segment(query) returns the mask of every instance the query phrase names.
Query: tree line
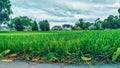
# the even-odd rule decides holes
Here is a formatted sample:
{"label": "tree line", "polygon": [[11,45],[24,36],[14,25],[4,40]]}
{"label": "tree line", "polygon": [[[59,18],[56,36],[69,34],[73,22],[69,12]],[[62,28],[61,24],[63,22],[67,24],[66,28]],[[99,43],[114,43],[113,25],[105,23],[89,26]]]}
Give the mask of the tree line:
{"label": "tree line", "polygon": [[[34,31],[36,31],[40,29],[43,31],[48,31],[50,30],[50,26],[48,21],[47,20],[43,20],[38,22],[33,20],[30,18],[26,16],[21,16],[10,19],[10,15],[13,13],[11,9],[11,4],[10,0],[0,0],[0,24],[5,23],[7,23],[10,28],[14,28],[18,31],[22,31],[26,29],[26,28],[30,29]],[[118,16],[110,15],[106,18],[107,19],[102,20],[99,18],[98,18],[93,22],[87,22],[82,19],[79,19],[78,22],[75,23],[75,26],[72,26],[72,29],[75,30],[79,30],[79,29],[83,30],[87,30],[89,29],[94,30],[109,29],[119,29],[120,27],[120,7],[118,10],[119,15]],[[10,22],[10,23],[7,22],[11,21]]]}
{"label": "tree line", "polygon": [[88,29],[100,30],[103,29],[119,29],[120,27],[120,7],[118,10],[119,15],[118,16],[110,15],[105,19],[104,20],[100,20],[100,18],[97,18],[93,23],[91,22],[86,22],[82,19],[78,19],[80,20],[75,24],[75,26],[71,28],[76,29],[77,27],[81,27],[79,28],[83,30]]}
{"label": "tree line", "polygon": [[[10,20],[11,24],[10,22],[8,26],[11,28],[14,28],[18,31],[22,31],[26,29],[27,28],[33,31],[38,31],[39,29],[39,28],[43,31],[49,31],[50,29],[49,24],[47,20],[39,21],[37,24],[37,21],[34,21],[30,18],[26,16],[18,16],[20,17],[16,17],[12,19],[11,18],[11,22]],[[38,25],[39,25],[39,26],[38,27]]]}

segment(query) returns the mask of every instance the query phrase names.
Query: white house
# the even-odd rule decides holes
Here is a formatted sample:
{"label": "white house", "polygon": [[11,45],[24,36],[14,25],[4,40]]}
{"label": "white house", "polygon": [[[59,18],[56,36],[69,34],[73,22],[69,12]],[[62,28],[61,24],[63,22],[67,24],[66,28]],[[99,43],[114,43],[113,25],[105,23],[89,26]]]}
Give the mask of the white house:
{"label": "white house", "polygon": [[59,25],[55,25],[57,26],[53,26],[52,29],[53,30],[62,30],[62,27]]}
{"label": "white house", "polygon": [[89,30],[93,30],[96,29],[96,26],[92,24],[92,26],[91,24],[88,28]]}
{"label": "white house", "polygon": [[32,28],[29,24],[28,26],[24,26],[26,32],[27,31],[32,31]]}
{"label": "white house", "polygon": [[70,24],[65,24],[62,26],[63,30],[71,30],[72,28]]}

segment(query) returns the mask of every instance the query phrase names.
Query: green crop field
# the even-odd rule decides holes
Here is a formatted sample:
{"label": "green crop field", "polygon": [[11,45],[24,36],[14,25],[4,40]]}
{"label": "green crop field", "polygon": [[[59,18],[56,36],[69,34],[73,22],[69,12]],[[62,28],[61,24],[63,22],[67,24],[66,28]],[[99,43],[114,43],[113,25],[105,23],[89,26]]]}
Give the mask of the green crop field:
{"label": "green crop field", "polygon": [[[10,50],[10,54],[5,55],[3,56],[9,58],[8,55],[13,54],[17,54],[17,57],[22,57],[22,59],[26,59],[25,56],[28,57],[27,60],[32,60],[32,58],[39,58],[39,60],[44,59],[44,60],[62,62],[80,62],[84,61],[97,62],[97,61],[99,62],[101,61],[110,62],[112,61],[112,57],[115,52],[120,46],[120,30],[96,30],[90,31],[88,30],[84,31],[80,30],[82,31],[58,31],[40,32],[0,32],[0,51],[1,53],[6,50]],[[118,57],[116,61],[119,61],[119,59]],[[87,59],[82,59],[85,58]]]}

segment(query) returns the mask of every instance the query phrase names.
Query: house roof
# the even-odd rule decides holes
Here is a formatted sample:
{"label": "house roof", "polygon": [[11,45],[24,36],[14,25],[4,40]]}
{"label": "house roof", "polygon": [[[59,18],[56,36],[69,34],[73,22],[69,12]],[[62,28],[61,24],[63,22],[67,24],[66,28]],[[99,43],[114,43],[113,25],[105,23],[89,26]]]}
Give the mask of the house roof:
{"label": "house roof", "polygon": [[71,25],[69,24],[64,24],[63,27],[71,27]]}
{"label": "house roof", "polygon": [[62,27],[57,25],[58,26],[53,26],[52,29],[56,29],[57,30],[58,28],[58,30],[63,28]]}

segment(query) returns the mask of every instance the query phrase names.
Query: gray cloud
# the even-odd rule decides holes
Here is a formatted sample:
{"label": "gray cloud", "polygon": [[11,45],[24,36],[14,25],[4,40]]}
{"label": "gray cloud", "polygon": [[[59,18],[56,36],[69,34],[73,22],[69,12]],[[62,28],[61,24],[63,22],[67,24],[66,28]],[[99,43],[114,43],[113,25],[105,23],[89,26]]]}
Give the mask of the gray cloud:
{"label": "gray cloud", "polygon": [[51,22],[57,23],[58,22],[75,22],[80,18],[82,18],[86,20],[87,21],[93,21],[97,18],[99,17],[99,18],[103,19],[107,17],[107,16],[111,14],[118,15],[117,10],[120,6],[118,0],[110,0],[112,1],[108,0],[11,0],[12,4],[12,9],[14,14],[12,15],[13,17],[20,16],[28,16],[34,19],[39,20],[46,19],[50,21]]}

